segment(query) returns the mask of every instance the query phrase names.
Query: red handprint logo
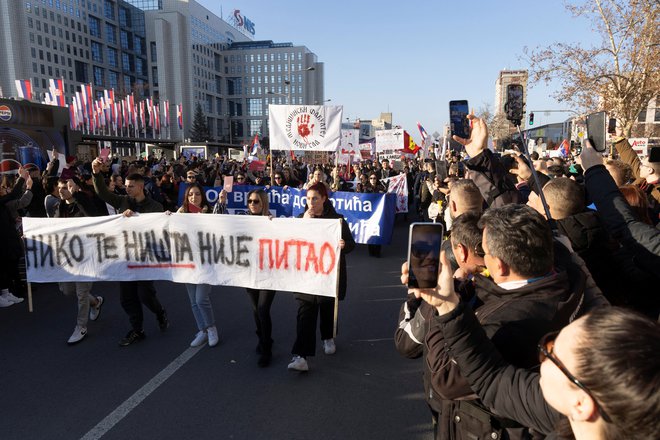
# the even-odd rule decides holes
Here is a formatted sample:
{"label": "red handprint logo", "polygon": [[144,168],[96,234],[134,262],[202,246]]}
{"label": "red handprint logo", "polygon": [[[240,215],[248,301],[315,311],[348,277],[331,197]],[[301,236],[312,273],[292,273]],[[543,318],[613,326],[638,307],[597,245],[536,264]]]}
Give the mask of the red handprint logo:
{"label": "red handprint logo", "polygon": [[297,117],[297,125],[298,133],[305,143],[309,144],[308,136],[313,134],[314,124],[309,125],[310,119],[310,115],[301,115]]}

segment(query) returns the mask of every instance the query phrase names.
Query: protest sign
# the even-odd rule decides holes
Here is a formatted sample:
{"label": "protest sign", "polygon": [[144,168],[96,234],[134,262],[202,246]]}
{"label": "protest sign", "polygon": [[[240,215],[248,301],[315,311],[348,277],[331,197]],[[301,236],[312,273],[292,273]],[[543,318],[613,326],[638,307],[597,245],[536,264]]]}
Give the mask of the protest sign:
{"label": "protest sign", "polygon": [[376,142],[376,152],[383,152],[389,150],[402,150],[404,147],[404,129],[393,129],[391,130],[376,130]]}
{"label": "protest sign", "polygon": [[336,219],[270,219],[265,216],[243,216],[151,213],[132,217],[114,216],[74,218],[26,218],[24,225],[27,280],[33,282],[168,280],[181,283],[239,286],[249,288],[299,292],[331,297],[336,295],[341,233],[341,222]]}
{"label": "protest sign", "polygon": [[388,188],[387,192],[396,195],[396,213],[408,213],[408,191],[407,178],[406,174],[400,174],[393,177],[388,178]]}
{"label": "protest sign", "polygon": [[[344,216],[356,242],[362,244],[389,244],[392,236],[397,199],[397,195],[393,194],[338,192],[331,192],[329,198],[336,211]],[[296,216],[304,212],[306,201],[306,191],[302,190],[289,188],[285,190],[281,187],[273,186],[266,190],[269,200],[269,210],[274,217],[289,217]],[[227,213],[232,214],[247,214],[247,204],[248,194],[251,190],[264,188],[259,186],[235,185],[231,193],[227,193]],[[214,206],[222,187],[204,187],[207,200]],[[181,205],[187,184],[181,184],[179,188],[179,205]]]}
{"label": "protest sign", "polygon": [[270,146],[271,150],[327,151],[336,151],[340,141],[340,134],[343,106],[269,105],[269,114]]}

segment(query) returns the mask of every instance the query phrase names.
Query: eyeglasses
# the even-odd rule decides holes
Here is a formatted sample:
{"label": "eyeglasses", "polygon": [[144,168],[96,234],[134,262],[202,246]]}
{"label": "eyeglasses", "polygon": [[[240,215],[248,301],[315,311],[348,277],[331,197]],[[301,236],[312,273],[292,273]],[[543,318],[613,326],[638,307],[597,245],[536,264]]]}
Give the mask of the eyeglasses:
{"label": "eyeglasses", "polygon": [[609,417],[605,412],[591,392],[584,384],[568,371],[568,370],[559,359],[554,356],[553,351],[556,337],[558,336],[559,332],[552,332],[544,336],[540,341],[538,345],[539,359],[541,363],[548,359],[555,364],[564,375],[574,384],[588,395],[593,401],[597,409],[605,421],[609,423],[613,423]]}
{"label": "eyeglasses", "polygon": [[475,245],[474,250],[475,255],[482,258],[485,257],[485,252],[483,249],[483,247],[482,242],[480,242]]}
{"label": "eyeglasses", "polygon": [[197,176],[193,175],[187,175],[187,177],[186,175],[187,179],[193,179]]}
{"label": "eyeglasses", "polygon": [[439,247],[437,242],[432,242],[432,243],[420,241],[421,242],[416,242],[412,244],[411,250],[411,254],[416,258],[424,258],[431,253],[434,256],[438,255]]}
{"label": "eyeglasses", "polygon": [[243,177],[237,177],[236,180],[239,181],[243,181],[246,179]]}
{"label": "eyeglasses", "polygon": [[276,180],[280,180],[283,178],[280,176],[275,176],[274,179]]}
{"label": "eyeglasses", "polygon": [[261,201],[258,199],[248,199],[247,203],[251,205],[252,204],[259,204]]}

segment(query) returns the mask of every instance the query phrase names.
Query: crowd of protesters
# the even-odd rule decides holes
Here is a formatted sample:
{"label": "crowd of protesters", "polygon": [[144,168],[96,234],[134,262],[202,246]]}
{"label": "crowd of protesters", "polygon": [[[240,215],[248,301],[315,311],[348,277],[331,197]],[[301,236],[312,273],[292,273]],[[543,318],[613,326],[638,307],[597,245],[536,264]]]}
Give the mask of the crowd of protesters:
{"label": "crowd of protesters", "polygon": [[[302,217],[342,218],[328,201],[331,191],[386,192],[389,178],[405,173],[409,196],[408,221],[441,222],[446,229],[437,289],[411,289],[401,309],[395,340],[396,349],[409,358],[424,358],[424,389],[437,438],[524,438],[660,438],[660,328],[657,320],[660,309],[660,147],[651,148],[647,157],[640,159],[620,132],[613,140],[612,157],[606,159],[586,143],[580,155],[548,158],[514,152],[503,154],[486,149],[488,134],[484,121],[472,116],[470,139],[453,139],[464,147],[426,158],[404,158],[394,161],[365,159],[345,164],[311,164],[283,155],[254,171],[247,161],[237,161],[221,155],[207,159],[179,157],[176,161],[153,157],[132,161],[115,158],[83,163],[67,156],[67,166],[58,177],[59,162],[55,158],[43,173],[33,167],[3,178],[0,199],[0,230],[8,251],[1,255],[6,270],[0,280],[0,308],[21,302],[25,291],[20,279],[19,262],[22,255],[20,217],[74,217],[143,212],[226,213],[226,192],[220,191],[218,204],[211,208],[204,196],[203,187],[222,187],[231,176],[234,185],[307,189],[307,206]],[[308,371],[307,358],[316,352],[316,327],[319,314],[324,353],[333,354],[336,349],[332,324],[334,301],[297,293],[299,304],[296,339],[288,369]],[[142,303],[155,314],[162,332],[169,326],[166,310],[159,302],[152,281],[120,282],[120,301],[133,327],[119,345],[129,345],[144,339]],[[211,286],[189,284],[187,288],[198,330],[191,345],[217,344],[218,336],[208,295]],[[270,313],[275,291],[249,291],[257,330],[260,367],[269,365],[272,347]],[[78,321],[69,344],[84,339],[88,319],[97,319],[105,299],[90,294],[92,283],[61,283],[61,291],[78,295]],[[345,255],[356,246],[344,220],[341,245],[340,300],[346,293]],[[250,215],[267,215],[267,195],[261,190],[249,192]],[[179,186],[188,185],[182,206],[178,204]],[[370,255],[380,257],[381,247],[369,247]],[[406,283],[409,269],[404,263],[401,280]]]}

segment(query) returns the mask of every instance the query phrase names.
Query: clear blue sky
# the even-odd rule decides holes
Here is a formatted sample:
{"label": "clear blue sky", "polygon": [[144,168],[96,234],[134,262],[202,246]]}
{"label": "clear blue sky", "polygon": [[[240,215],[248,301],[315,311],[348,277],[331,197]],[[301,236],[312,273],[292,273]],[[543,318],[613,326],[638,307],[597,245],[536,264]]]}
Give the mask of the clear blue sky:
{"label": "clear blue sky", "polygon": [[[381,112],[392,111],[394,123],[402,126],[419,140],[416,121],[420,121],[428,133],[440,132],[448,120],[448,100],[465,98],[475,110],[487,103],[493,106],[496,80],[501,69],[528,68],[520,58],[525,46],[532,48],[558,42],[579,42],[586,46],[600,43],[600,38],[584,19],[573,18],[560,0],[483,0],[463,1],[433,0],[416,2],[339,0],[321,2],[293,0],[236,0],[232,2],[219,2],[215,0],[197,0],[217,15],[230,16],[235,8],[255,24],[255,39],[304,45],[317,55],[319,61],[325,63],[325,99],[332,99],[332,104],[344,106],[344,118],[376,119]],[[531,85],[527,99],[527,110],[566,108],[550,97],[554,87],[542,83]],[[561,121],[567,115],[535,113],[535,125]]]}

